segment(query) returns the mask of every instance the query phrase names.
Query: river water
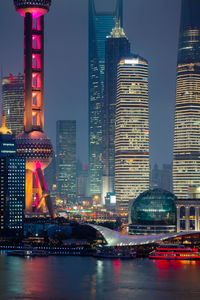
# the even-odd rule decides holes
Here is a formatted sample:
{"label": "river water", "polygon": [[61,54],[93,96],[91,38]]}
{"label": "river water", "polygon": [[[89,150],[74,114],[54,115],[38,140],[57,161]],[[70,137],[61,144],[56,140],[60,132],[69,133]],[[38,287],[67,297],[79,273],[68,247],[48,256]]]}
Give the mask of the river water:
{"label": "river water", "polygon": [[159,299],[164,300],[187,300],[200,299],[200,262],[153,261],[146,259],[124,260],[125,261],[107,259],[101,260],[90,257],[56,257],[50,256],[46,258],[38,258],[26,259],[18,257],[8,257],[5,255],[0,255],[0,300],[23,299],[68,300],[114,300],[125,300],[129,299],[144,300],[155,300]]}

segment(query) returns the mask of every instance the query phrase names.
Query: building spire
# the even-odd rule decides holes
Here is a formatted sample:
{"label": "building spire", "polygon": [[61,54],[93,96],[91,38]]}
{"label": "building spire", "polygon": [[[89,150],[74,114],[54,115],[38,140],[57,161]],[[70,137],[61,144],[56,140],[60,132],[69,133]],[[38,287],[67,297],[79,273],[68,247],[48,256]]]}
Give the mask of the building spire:
{"label": "building spire", "polygon": [[89,11],[93,11],[91,12],[96,13],[95,5],[94,0],[88,0],[88,5]]}
{"label": "building spire", "polygon": [[121,27],[121,23],[120,18],[116,18],[115,26],[112,30],[111,34],[110,35],[108,38],[127,38],[123,28]]}
{"label": "building spire", "polygon": [[120,20],[120,23],[123,28],[123,0],[117,0],[116,5],[116,10],[115,15],[116,13],[116,19]]}
{"label": "building spire", "polygon": [[200,22],[199,14],[200,8],[200,1],[198,0],[182,0],[181,14],[180,29],[179,37],[178,58],[178,63],[196,62],[200,62]]}
{"label": "building spire", "polygon": [[181,20],[180,29],[180,33],[189,28],[198,29],[199,29],[200,25],[200,21],[199,14],[200,4],[199,0],[182,0],[181,15]]}

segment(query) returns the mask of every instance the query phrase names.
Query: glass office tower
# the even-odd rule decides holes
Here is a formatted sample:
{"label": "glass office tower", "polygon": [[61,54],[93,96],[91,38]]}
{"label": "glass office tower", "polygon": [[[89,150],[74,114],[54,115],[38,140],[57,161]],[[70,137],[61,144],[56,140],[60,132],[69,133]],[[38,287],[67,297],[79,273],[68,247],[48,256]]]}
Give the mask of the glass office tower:
{"label": "glass office tower", "polygon": [[57,120],[56,144],[57,156],[56,160],[57,178],[57,189],[58,195],[62,201],[63,200],[64,204],[71,203],[75,202],[76,198],[76,121],[72,120]]}
{"label": "glass office tower", "polygon": [[88,84],[89,92],[89,196],[100,195],[102,190],[102,163],[103,159],[102,155],[103,149],[102,141],[103,135],[103,112],[104,90],[105,53],[105,46],[106,38],[110,33],[115,24],[116,17],[118,17],[122,23],[122,0],[117,0],[116,8],[116,12],[96,12],[94,0],[89,0],[89,43],[88,47],[89,51],[89,80]]}
{"label": "glass office tower", "polygon": [[104,102],[104,114],[103,137],[103,178],[102,195],[103,201],[107,193],[115,193],[115,186],[114,182],[115,174],[115,126],[116,120],[115,116],[116,108],[116,101],[117,79],[117,66],[121,58],[130,57],[130,44],[125,34],[123,29],[120,25],[120,22],[117,18],[115,26],[112,31],[110,35],[107,37],[106,42],[105,69],[105,79]]}
{"label": "glass office tower", "polygon": [[7,126],[11,129],[14,135],[18,135],[20,133],[24,130],[24,76],[19,74],[19,75],[15,76],[11,75],[7,77],[3,77],[2,80],[2,100],[4,113],[6,117],[7,122]]}
{"label": "glass office tower", "polygon": [[138,56],[133,56],[133,57],[121,60],[118,65],[117,82],[116,124],[115,149],[115,186],[118,212],[122,215],[128,213],[128,209],[129,201],[133,200],[141,193],[149,189],[149,175],[150,171],[149,160],[149,120],[148,97],[148,64],[146,60]]}
{"label": "glass office tower", "polygon": [[188,187],[192,185],[196,185],[200,186],[200,0],[182,0],[182,6],[180,28],[178,54],[177,75],[176,98],[175,116],[174,137],[174,149],[173,172],[173,191],[178,198],[188,198]]}

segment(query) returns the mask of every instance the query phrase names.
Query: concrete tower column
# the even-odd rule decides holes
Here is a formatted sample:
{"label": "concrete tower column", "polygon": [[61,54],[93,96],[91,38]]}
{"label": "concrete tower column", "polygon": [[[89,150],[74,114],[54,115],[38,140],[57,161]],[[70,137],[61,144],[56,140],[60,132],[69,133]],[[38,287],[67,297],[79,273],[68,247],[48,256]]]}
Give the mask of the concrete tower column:
{"label": "concrete tower column", "polygon": [[180,232],[180,208],[178,205],[177,210],[177,232]]}
{"label": "concrete tower column", "polygon": [[189,219],[189,215],[190,207],[186,207],[186,231],[189,231],[190,224]]}
{"label": "concrete tower column", "polygon": [[51,161],[53,154],[53,149],[50,139],[43,133],[44,129],[44,15],[50,10],[51,0],[14,0],[14,4],[17,12],[24,17],[24,70],[25,86],[24,109],[24,132],[20,134],[16,137],[17,151],[18,157],[26,158],[26,201],[25,210],[27,213],[38,212],[40,213],[48,211],[52,218],[56,216],[53,205],[51,201],[50,195],[43,176],[43,171]]}
{"label": "concrete tower column", "polygon": [[25,66],[24,64],[25,84],[25,94],[24,96],[26,100],[24,103],[24,127],[26,132],[30,132],[32,129],[32,14],[28,12],[25,14],[24,23],[24,58]]}
{"label": "concrete tower column", "polygon": [[199,229],[199,207],[197,207],[199,206],[195,207],[195,231],[198,231]]}

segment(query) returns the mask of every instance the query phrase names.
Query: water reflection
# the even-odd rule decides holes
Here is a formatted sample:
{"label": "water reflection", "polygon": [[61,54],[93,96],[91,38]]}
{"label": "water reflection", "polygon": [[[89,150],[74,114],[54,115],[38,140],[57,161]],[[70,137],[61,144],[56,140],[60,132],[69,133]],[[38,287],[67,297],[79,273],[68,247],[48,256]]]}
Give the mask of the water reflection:
{"label": "water reflection", "polygon": [[103,274],[103,261],[101,260],[97,260],[97,274],[98,280],[102,280]]}
{"label": "water reflection", "polygon": [[121,261],[118,259],[117,259],[113,261],[113,273],[114,273],[113,275],[115,284],[118,285],[120,283],[121,267]]}
{"label": "water reflection", "polygon": [[95,299],[94,300],[96,299],[96,275],[94,275],[96,274],[92,275],[91,288],[91,300]]}
{"label": "water reflection", "polygon": [[105,300],[120,300],[124,298],[128,299],[151,300],[159,299],[184,300],[200,299],[200,288],[199,284],[200,272],[200,262],[191,262],[185,261],[181,262],[175,261],[149,261],[148,259],[124,260],[97,260],[93,258],[71,257],[59,257],[35,258],[28,260],[17,257],[9,257],[1,255],[0,258],[0,299],[23,299],[68,300]]}

